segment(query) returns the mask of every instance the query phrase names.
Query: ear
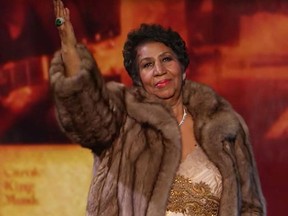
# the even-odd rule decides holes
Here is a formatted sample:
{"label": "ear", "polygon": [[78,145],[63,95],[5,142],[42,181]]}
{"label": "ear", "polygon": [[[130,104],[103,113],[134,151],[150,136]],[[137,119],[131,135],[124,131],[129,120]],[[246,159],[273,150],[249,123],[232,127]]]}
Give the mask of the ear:
{"label": "ear", "polygon": [[186,73],[185,71],[182,75],[182,79],[183,81],[186,80]]}

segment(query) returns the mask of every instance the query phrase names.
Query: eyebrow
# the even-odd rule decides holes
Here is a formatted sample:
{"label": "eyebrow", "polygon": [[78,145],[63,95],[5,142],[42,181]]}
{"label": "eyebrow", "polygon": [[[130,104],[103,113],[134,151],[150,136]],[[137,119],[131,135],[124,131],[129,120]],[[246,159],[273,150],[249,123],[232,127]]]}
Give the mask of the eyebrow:
{"label": "eyebrow", "polygon": [[[168,51],[166,51],[162,53],[158,56],[161,57],[167,54],[172,54],[170,55],[176,56],[172,53],[174,52]],[[146,58],[142,58],[139,62],[140,63],[143,61],[153,59],[153,57],[144,57]]]}

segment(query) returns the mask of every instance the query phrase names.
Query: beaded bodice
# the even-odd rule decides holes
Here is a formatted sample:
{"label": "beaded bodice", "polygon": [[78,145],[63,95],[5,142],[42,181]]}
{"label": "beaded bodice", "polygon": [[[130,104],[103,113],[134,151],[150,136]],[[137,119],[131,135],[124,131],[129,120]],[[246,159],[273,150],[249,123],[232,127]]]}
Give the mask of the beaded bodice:
{"label": "beaded bodice", "polygon": [[187,157],[180,165],[173,184],[169,197],[166,216],[214,216],[218,215],[219,203],[221,195],[222,189],[222,184],[221,175],[216,167],[207,157],[201,148],[202,147],[197,146],[194,151],[190,153]]}

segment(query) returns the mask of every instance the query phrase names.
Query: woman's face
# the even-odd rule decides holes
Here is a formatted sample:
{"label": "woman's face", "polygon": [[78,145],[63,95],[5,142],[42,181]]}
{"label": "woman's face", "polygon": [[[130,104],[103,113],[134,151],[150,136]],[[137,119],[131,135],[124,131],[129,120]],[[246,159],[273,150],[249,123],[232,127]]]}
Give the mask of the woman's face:
{"label": "woman's face", "polygon": [[176,55],[172,50],[164,44],[160,42],[147,42],[142,44],[137,47],[137,59],[138,69],[141,81],[144,88],[147,92],[156,96],[161,99],[169,101],[176,101],[180,98],[183,79],[182,66],[178,59]]}

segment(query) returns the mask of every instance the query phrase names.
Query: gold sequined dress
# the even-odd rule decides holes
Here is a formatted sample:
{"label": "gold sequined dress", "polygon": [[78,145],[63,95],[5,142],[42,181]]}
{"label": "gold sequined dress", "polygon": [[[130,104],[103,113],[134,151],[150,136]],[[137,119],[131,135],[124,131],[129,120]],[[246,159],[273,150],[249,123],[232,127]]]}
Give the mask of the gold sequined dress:
{"label": "gold sequined dress", "polygon": [[206,155],[200,147],[196,146],[195,150],[192,151],[180,165],[170,193],[166,214],[166,216],[214,216],[218,215],[219,203],[220,198],[222,190],[222,184],[221,175],[215,165],[208,159]]}

